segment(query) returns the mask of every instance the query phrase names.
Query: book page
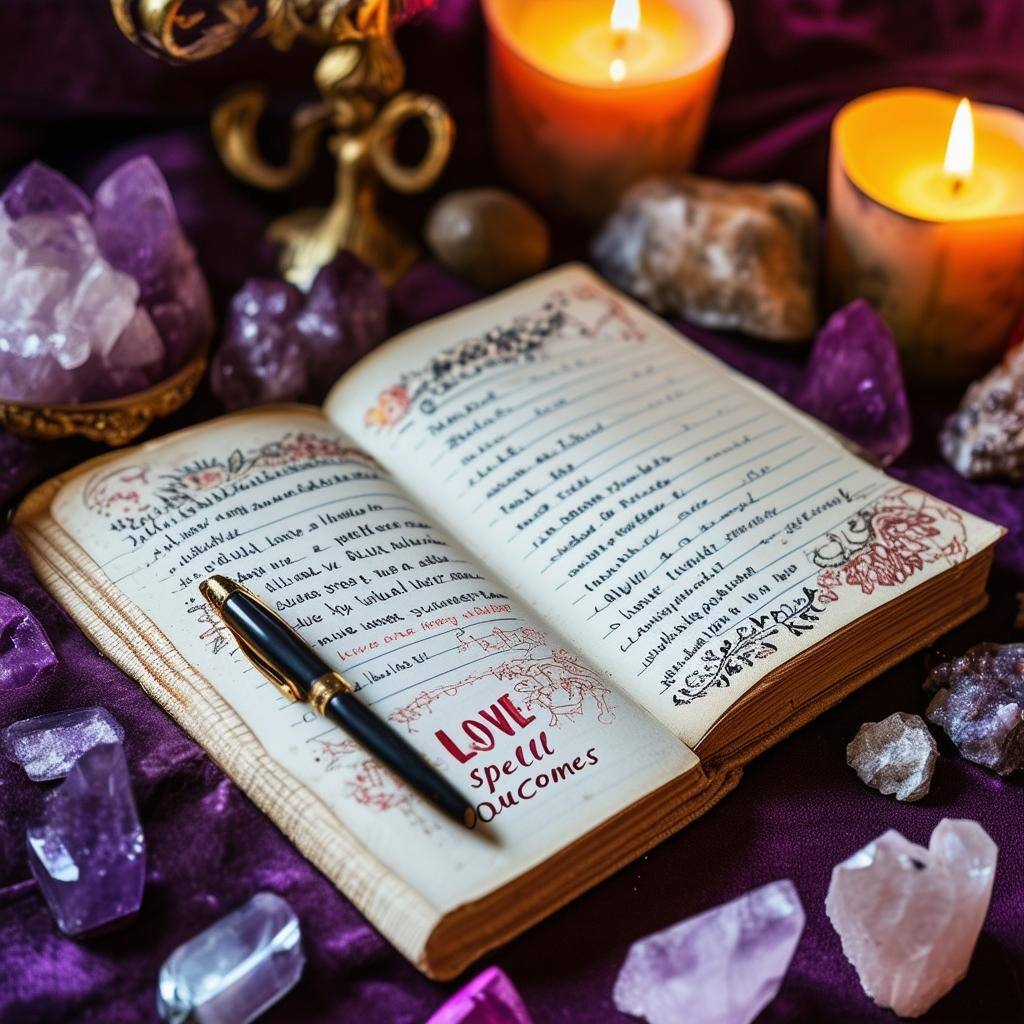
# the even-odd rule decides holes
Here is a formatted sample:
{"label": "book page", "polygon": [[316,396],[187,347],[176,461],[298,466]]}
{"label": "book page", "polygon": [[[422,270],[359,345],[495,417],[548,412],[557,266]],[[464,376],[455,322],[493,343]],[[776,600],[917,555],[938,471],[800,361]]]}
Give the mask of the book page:
{"label": "book page", "polygon": [[[490,892],[657,787],[697,765],[692,753],[549,634],[440,531],[371,459],[351,447],[317,410],[287,407],[228,416],[106,460],[63,486],[50,509],[54,520],[98,563],[109,582],[141,609],[227,702],[267,755],[267,771],[289,773],[315,794],[376,859],[411,885],[441,912]],[[474,803],[485,827],[474,832],[451,823],[307,705],[290,702],[242,657],[232,636],[197,591],[198,582],[215,573],[236,578],[278,612],[355,685],[360,699],[406,737]]]}
{"label": "book page", "polygon": [[397,477],[421,504],[588,659],[692,747],[754,683],[794,654],[997,539],[1000,530],[886,476],[847,450],[821,425],[730,369],[579,266],[569,266],[392,340],[338,382],[324,409]]}

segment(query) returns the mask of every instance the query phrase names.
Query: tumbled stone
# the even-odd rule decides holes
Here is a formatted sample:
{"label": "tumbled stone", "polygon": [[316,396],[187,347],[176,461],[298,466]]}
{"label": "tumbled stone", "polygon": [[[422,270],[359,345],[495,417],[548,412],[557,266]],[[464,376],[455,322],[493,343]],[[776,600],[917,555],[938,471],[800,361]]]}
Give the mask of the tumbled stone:
{"label": "tumbled stone", "polygon": [[270,402],[297,401],[319,402],[342,373],[383,339],[387,328],[387,296],[378,275],[350,252],[343,252],[318,272],[307,297],[292,284],[277,280],[255,279],[247,281],[231,301],[223,342],[213,362],[211,381],[213,390],[230,410]]}
{"label": "tumbled stone", "polygon": [[925,713],[928,720],[943,728],[963,756],[1000,774],[1007,774],[1024,766],[1024,644],[1005,644],[984,643],[973,646],[961,657],[934,667],[926,679],[925,689],[936,692]]}
{"label": "tumbled stone", "polygon": [[895,340],[889,328],[873,308],[863,300],[856,300],[832,315],[817,336],[796,401],[805,410],[828,424],[886,465],[903,453],[909,445],[912,436],[910,412]]}
{"label": "tumbled stone", "polygon": [[780,880],[755,889],[732,901],[685,920],[633,943],[614,986],[613,1001],[619,1010],[658,1024],[749,1024],[776,995],[782,983],[804,928],[805,914],[792,881]]}
{"label": "tumbled stone", "polygon": [[1018,483],[1024,481],[1024,340],[1008,350],[1002,362],[969,387],[956,411],[946,421],[939,435],[939,445],[945,459],[964,477],[977,480],[1000,479]]}
{"label": "tumbled stone", "polygon": [[42,164],[29,164],[0,196],[0,396],[20,401],[72,403],[113,397],[146,388],[180,368],[212,331],[212,311],[207,287],[177,218],[166,183],[153,162],[144,156],[124,163],[99,186],[92,203],[69,180]]}
{"label": "tumbled stone", "polygon": [[33,614],[24,606],[10,595],[0,592],[0,692],[10,688],[28,685],[36,681],[42,673],[57,664],[57,659],[43,628]]}
{"label": "tumbled stone", "polygon": [[687,175],[650,178],[629,189],[593,243],[595,262],[608,279],[660,313],[676,314],[707,327],[736,329],[756,337],[782,341],[807,339],[817,326],[815,299],[819,215],[814,200],[807,191],[793,184],[733,184]]}
{"label": "tumbled stone", "polygon": [[937,746],[924,721],[917,715],[896,712],[879,722],[863,724],[854,739],[847,747],[847,761],[864,783],[886,795],[895,795],[898,800],[910,802],[920,799],[928,793],[937,757]]}
{"label": "tumbled stone", "polygon": [[533,1024],[518,992],[506,974],[499,967],[492,967],[483,971],[446,1001],[428,1020],[426,1024]]}
{"label": "tumbled stone", "polygon": [[157,1001],[161,1018],[170,1024],[183,1024],[187,1019],[202,1024],[248,1024],[292,989],[301,976],[305,961],[298,918],[285,900],[273,893],[261,892],[175,950],[164,963],[159,974]]}
{"label": "tumbled stone", "polygon": [[21,765],[32,781],[48,781],[65,777],[82,754],[100,744],[121,742],[124,737],[123,728],[107,710],[101,707],[86,707],[39,716],[15,722],[4,731],[2,739],[4,753],[8,760]]}
{"label": "tumbled stone", "polygon": [[919,1017],[965,976],[990,903],[998,849],[979,824],[973,821],[944,819],[934,830],[927,850],[891,829],[834,868],[826,901],[826,911],[841,939],[844,954],[856,968],[863,990],[878,1004],[904,1017]]}
{"label": "tumbled stone", "polygon": [[499,289],[538,272],[546,266],[550,257],[550,238],[546,223],[532,208],[516,196],[498,188],[480,188],[453,192],[438,201],[428,216],[425,232],[430,249],[441,264],[466,281],[486,290]]}
{"label": "tumbled stone", "polygon": [[137,813],[125,757],[120,743],[108,743],[93,747],[80,756],[61,785],[47,796],[39,819],[28,828],[27,835],[30,867],[61,931],[72,936],[102,929],[139,910],[145,877],[145,841]]}

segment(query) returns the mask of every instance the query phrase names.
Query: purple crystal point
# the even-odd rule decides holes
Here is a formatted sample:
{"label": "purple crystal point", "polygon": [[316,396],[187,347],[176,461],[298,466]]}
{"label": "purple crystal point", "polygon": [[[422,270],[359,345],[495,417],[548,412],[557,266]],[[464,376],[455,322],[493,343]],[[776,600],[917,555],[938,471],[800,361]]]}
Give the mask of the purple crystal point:
{"label": "purple crystal point", "polygon": [[499,967],[492,967],[483,971],[446,1001],[428,1020],[426,1024],[532,1024],[531,1019],[516,989],[506,974]]}
{"label": "purple crystal point", "polygon": [[796,403],[887,464],[905,451],[911,441],[911,420],[897,349],[891,331],[871,306],[863,300],[856,300],[832,315],[817,336]]}
{"label": "purple crystal point", "polygon": [[87,751],[98,745],[122,742],[124,735],[121,725],[103,707],[88,707],[44,715],[15,722],[4,731],[2,741],[5,756],[11,761],[22,765],[32,781],[47,781],[65,777],[78,759]]}
{"label": "purple crystal point", "polygon": [[926,680],[926,689],[937,691],[926,712],[926,718],[944,729],[963,756],[1000,774],[1007,774],[1024,766],[1024,644],[1006,644],[983,643],[970,648],[963,656],[935,667]]}
{"label": "purple crystal point", "polygon": [[46,670],[57,664],[57,659],[44,630],[31,612],[11,596],[0,592],[0,691],[33,683]]}
{"label": "purple crystal point", "polygon": [[0,202],[9,218],[17,220],[26,215],[37,213],[81,214],[87,217],[92,213],[92,205],[84,193],[63,175],[39,161],[33,161],[24,167],[9,184],[0,198]]}
{"label": "purple crystal point", "polygon": [[651,1024],[748,1024],[777,995],[802,933],[806,916],[792,881],[782,879],[749,892],[739,898],[678,923],[633,943],[616,981],[613,996],[616,1007],[625,1013],[644,1018]]}
{"label": "purple crystal point", "polygon": [[118,742],[93,747],[79,757],[64,783],[47,796],[40,820],[27,830],[30,867],[62,932],[71,936],[94,931],[137,911],[140,906],[145,874],[145,841],[137,813],[123,750]]}
{"label": "purple crystal point", "polygon": [[334,381],[353,363],[382,340],[386,332],[387,295],[376,273],[351,254],[344,252],[319,271],[308,296],[286,282],[262,279],[248,280],[232,300],[222,344],[214,360],[211,377],[213,390],[230,409],[277,401],[320,401]]}

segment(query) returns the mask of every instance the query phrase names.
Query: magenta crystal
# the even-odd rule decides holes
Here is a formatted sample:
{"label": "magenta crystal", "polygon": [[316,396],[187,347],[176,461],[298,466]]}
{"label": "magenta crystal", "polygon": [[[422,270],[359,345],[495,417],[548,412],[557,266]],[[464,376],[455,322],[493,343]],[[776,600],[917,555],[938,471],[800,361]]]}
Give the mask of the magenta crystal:
{"label": "magenta crystal", "polygon": [[800,939],[806,919],[793,882],[780,880],[755,889],[732,901],[682,921],[662,931],[639,940],[632,945],[616,981],[612,999],[619,1010],[657,1024],[749,1024],[777,994]]}
{"label": "magenta crystal", "polygon": [[426,1024],[532,1024],[531,1018],[514,986],[506,974],[499,967],[491,967],[483,971],[446,1001],[428,1020]]}
{"label": "magenta crystal", "polygon": [[0,691],[33,683],[43,672],[57,664],[57,659],[45,631],[32,613],[19,602],[7,594],[0,592]]}
{"label": "magenta crystal", "polygon": [[796,402],[804,409],[832,427],[887,465],[905,451],[911,441],[911,420],[897,348],[891,330],[865,300],[856,300],[832,315],[817,336]]}
{"label": "magenta crystal", "polygon": [[80,757],[87,751],[98,745],[121,742],[124,737],[123,728],[105,708],[94,706],[58,712],[21,720],[10,725],[2,735],[3,751],[8,760],[21,765],[32,781],[49,781],[65,777]]}
{"label": "magenta crystal", "polygon": [[358,359],[381,341],[386,333],[387,295],[376,273],[352,254],[344,251],[318,273],[307,297],[292,284],[276,280],[256,279],[247,281],[232,300],[223,342],[215,358],[211,376],[213,390],[230,410],[274,401],[320,401],[337,378]]}
{"label": "magenta crystal", "polygon": [[44,165],[34,162],[17,175],[0,199],[0,397],[29,402],[78,402],[112,397],[145,388],[179,369],[213,330],[208,289],[178,222],[166,183],[153,161],[144,157],[128,161],[101,183],[92,204],[69,180]]}
{"label": "magenta crystal", "polygon": [[1000,774],[1007,774],[1024,766],[1024,644],[1007,644],[983,643],[974,646],[958,659],[935,666],[925,682],[926,689],[936,691],[926,711],[926,718],[944,729],[963,756]]}
{"label": "magenta crystal", "polygon": [[30,867],[61,931],[71,936],[102,929],[138,910],[141,902],[145,875],[145,841],[137,813],[124,752],[119,742],[96,746],[81,755],[62,784],[47,795],[41,816],[27,831]]}

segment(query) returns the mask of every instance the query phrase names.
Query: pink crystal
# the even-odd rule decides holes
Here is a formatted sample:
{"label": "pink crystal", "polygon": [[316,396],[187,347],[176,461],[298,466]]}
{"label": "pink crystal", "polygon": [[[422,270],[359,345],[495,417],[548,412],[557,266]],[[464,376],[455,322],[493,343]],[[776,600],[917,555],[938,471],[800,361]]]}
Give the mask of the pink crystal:
{"label": "pink crystal", "polygon": [[499,967],[491,967],[482,972],[445,1002],[428,1020],[426,1024],[532,1024],[531,1019],[516,989],[505,973]]}
{"label": "pink crystal", "polygon": [[248,280],[232,300],[223,342],[215,358],[211,376],[212,388],[230,410],[268,402],[321,400],[333,383],[348,367],[382,340],[386,333],[387,295],[376,273],[348,252],[342,252],[334,261],[319,271],[307,296],[287,282],[260,279]]}
{"label": "pink crystal", "polygon": [[0,199],[0,396],[30,402],[79,402],[111,397],[145,388],[177,370],[213,330],[209,294],[192,251],[180,227],[167,186],[155,164],[145,157],[126,162],[99,186],[92,204],[69,180],[42,164],[31,164],[15,177]]}
{"label": "pink crystal", "polygon": [[103,707],[88,707],[63,711],[21,720],[10,725],[1,736],[5,756],[12,762],[22,765],[28,777],[34,781],[49,781],[65,777],[80,757],[88,750],[101,744],[122,742],[124,735],[123,727]]}
{"label": "pink crystal", "polygon": [[897,348],[891,330],[865,300],[856,300],[832,315],[817,336],[801,388],[796,397],[797,404],[876,456],[885,466],[903,453],[911,441],[911,420]]}
{"label": "pink crystal", "polygon": [[613,997],[617,1009],[656,1024],[748,1024],[777,995],[804,928],[805,916],[798,894],[790,880],[780,880],[755,889],[736,899],[678,923],[633,944],[616,980]]}
{"label": "pink crystal", "polygon": [[145,875],[145,841],[137,813],[123,750],[118,742],[93,747],[80,756],[63,783],[47,796],[40,819],[27,830],[30,867],[61,931],[71,936],[99,930],[139,910]]}
{"label": "pink crystal", "polygon": [[57,664],[57,659],[44,630],[33,614],[19,602],[7,594],[0,592],[0,693],[7,689],[27,685],[35,682],[43,672]]}
{"label": "pink crystal", "polygon": [[926,718],[944,729],[963,756],[1000,774],[1007,774],[1024,766],[1024,644],[1005,644],[983,643],[970,648],[963,656],[935,667],[926,680],[925,687],[936,692],[926,712]]}
{"label": "pink crystal", "polygon": [[879,1005],[905,1017],[919,1017],[965,976],[990,902],[998,849],[979,824],[973,821],[944,819],[934,830],[927,850],[890,829],[833,870],[825,908],[841,939],[844,953],[855,967],[865,992]]}

